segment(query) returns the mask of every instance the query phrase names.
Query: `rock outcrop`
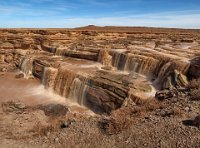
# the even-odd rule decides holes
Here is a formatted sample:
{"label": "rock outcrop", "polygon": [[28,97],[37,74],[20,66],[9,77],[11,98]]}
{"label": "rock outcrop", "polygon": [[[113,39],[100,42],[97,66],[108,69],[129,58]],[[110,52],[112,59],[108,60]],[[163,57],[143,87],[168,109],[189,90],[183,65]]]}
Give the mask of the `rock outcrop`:
{"label": "rock outcrop", "polygon": [[[199,77],[199,66],[197,49],[200,48],[200,35],[188,32],[183,35],[178,32],[158,31],[142,32],[117,32],[68,30],[29,30],[0,30],[0,71],[12,71],[16,69],[20,69],[26,78],[33,77],[40,79],[41,83],[48,89],[79,104],[87,106],[94,110],[101,112],[110,112],[122,106],[126,100],[131,100],[137,104],[155,95],[156,90],[160,90],[167,89],[168,91],[161,91],[156,94],[157,98],[164,99],[173,96],[169,90],[180,89],[186,87],[188,83],[188,79]],[[190,38],[193,42],[186,42],[184,38]]]}

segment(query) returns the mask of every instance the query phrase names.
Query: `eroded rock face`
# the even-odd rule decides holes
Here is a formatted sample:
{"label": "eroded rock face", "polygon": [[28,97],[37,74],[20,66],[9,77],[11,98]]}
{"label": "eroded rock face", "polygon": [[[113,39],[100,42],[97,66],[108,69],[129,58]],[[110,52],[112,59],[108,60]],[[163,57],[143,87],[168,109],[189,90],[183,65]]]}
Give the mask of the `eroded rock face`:
{"label": "eroded rock face", "polygon": [[188,81],[187,77],[177,70],[175,69],[172,73],[171,71],[171,75],[170,73],[163,81],[163,85],[162,88],[165,89],[169,89],[171,90],[175,88],[184,88],[188,85]]}
{"label": "eroded rock face", "polygon": [[11,71],[17,68],[20,64],[20,59],[22,56],[22,55],[19,51],[10,49],[9,51],[9,49],[5,50],[4,49],[0,49],[0,71]]}
{"label": "eroded rock face", "polygon": [[[176,31],[157,29],[148,31],[144,29],[136,32],[132,30],[128,32],[115,31],[111,32],[101,31],[62,30],[6,30],[0,30],[0,71],[12,71],[19,68],[24,74],[26,78],[34,76],[40,79],[45,88],[82,105],[86,105],[94,110],[100,110],[104,112],[109,112],[121,107],[126,99],[131,100],[136,103],[141,102],[149,97],[154,96],[157,90],[167,89],[170,90],[187,87],[188,82],[188,78],[199,77],[199,55],[198,50],[200,47],[200,36],[196,32],[185,30],[174,30]],[[160,92],[156,95],[161,98],[165,98],[171,95],[167,92]],[[189,38],[190,42],[184,39]]]}
{"label": "eroded rock face", "polygon": [[111,66],[112,57],[113,56],[109,55],[108,51],[104,50],[100,50],[98,60],[99,62],[106,66]]}

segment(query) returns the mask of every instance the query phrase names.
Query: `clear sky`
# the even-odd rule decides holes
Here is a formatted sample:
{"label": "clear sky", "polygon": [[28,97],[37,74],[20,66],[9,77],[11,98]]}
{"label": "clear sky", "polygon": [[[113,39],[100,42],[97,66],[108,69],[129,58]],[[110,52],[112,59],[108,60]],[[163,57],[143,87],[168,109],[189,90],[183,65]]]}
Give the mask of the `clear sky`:
{"label": "clear sky", "polygon": [[191,28],[200,28],[200,0],[0,0],[0,28],[11,28],[15,27],[26,28],[64,28],[84,26],[88,25],[109,26],[138,26],[161,27]]}

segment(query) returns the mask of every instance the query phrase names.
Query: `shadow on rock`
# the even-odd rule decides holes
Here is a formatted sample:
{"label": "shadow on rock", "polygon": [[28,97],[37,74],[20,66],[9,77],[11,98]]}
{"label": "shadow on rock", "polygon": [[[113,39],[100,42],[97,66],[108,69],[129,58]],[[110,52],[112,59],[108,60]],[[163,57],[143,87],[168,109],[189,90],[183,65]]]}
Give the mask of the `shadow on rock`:
{"label": "shadow on rock", "polygon": [[193,120],[185,120],[181,122],[186,126],[191,126],[200,127],[200,115],[198,116]]}

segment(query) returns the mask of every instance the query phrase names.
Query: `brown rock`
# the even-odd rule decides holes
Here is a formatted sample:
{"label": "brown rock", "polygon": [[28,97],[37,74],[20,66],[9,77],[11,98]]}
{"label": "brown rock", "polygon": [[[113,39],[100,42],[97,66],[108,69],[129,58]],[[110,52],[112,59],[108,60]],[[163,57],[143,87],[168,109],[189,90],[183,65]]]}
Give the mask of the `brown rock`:
{"label": "brown rock", "polygon": [[112,57],[113,56],[109,55],[108,51],[104,50],[100,50],[98,60],[99,62],[106,66],[111,66]]}
{"label": "brown rock", "polygon": [[174,92],[173,92],[169,90],[164,90],[156,92],[155,97],[157,98],[155,99],[162,100],[174,97],[175,96]]}
{"label": "brown rock", "polygon": [[78,58],[81,59],[85,59],[95,61],[97,61],[98,56],[97,53],[90,52],[86,51],[70,50],[66,50],[65,52],[64,50],[64,55],[68,57]]}
{"label": "brown rock", "polygon": [[20,78],[24,78],[25,75],[22,73],[18,74],[15,76],[15,78],[20,79]]}

